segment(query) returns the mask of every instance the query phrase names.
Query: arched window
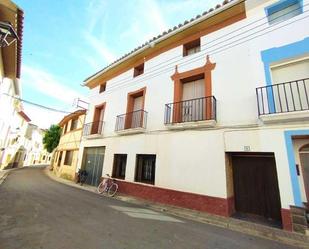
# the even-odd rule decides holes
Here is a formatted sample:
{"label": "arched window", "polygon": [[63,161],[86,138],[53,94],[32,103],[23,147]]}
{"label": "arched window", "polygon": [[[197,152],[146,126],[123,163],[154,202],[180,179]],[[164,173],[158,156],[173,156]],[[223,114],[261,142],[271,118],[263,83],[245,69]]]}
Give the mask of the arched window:
{"label": "arched window", "polygon": [[307,144],[303,146],[298,150],[301,152],[308,152],[309,154],[309,144]]}

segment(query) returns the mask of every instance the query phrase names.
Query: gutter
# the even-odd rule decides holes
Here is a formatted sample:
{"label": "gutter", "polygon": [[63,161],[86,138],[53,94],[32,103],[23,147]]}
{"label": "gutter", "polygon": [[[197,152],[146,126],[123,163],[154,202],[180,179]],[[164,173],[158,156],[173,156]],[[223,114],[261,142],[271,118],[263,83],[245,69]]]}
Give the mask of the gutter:
{"label": "gutter", "polygon": [[100,71],[84,80],[84,84],[82,84],[82,86],[86,86],[89,82],[90,81],[100,76],[112,68],[137,55],[141,53],[151,47],[153,47],[157,44],[182,31],[201,22],[222,12],[236,5],[246,1],[247,0],[232,0],[232,1],[224,5],[219,8],[212,11],[204,16],[202,16],[186,24],[182,24],[182,26],[170,32],[155,40],[150,42],[145,46],[132,53],[120,60],[114,63],[100,72]]}

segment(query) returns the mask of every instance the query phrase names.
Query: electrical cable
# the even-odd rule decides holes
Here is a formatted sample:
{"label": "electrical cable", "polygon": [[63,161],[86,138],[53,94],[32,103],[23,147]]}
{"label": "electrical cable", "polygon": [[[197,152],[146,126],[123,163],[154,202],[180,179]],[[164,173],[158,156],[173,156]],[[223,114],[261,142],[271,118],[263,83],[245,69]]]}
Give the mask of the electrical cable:
{"label": "electrical cable", "polygon": [[[283,21],[273,24],[275,25],[269,26],[267,27],[254,33],[254,32],[250,34],[235,41],[233,41],[220,47],[213,50],[208,51],[209,55],[211,53],[213,54],[218,53],[213,51],[215,51],[221,48],[241,40],[248,37],[269,29],[272,31],[276,30],[291,24],[297,21],[307,18],[308,16],[304,18],[295,20],[295,21],[289,23],[278,28],[273,28],[273,27],[278,25],[283,22]],[[142,81],[149,79],[149,76],[154,76],[150,78],[152,78],[158,75],[158,73],[162,73],[167,72],[166,67],[166,66],[171,65],[173,64],[173,68],[174,68],[174,64],[178,61],[173,61],[175,62],[167,64],[163,66],[162,67],[162,63],[161,63],[159,68],[154,70],[149,74],[142,78],[137,81],[134,81],[134,85]],[[130,77],[127,81],[127,79],[121,79],[123,80],[116,82],[119,84],[114,84],[108,89],[107,89],[106,93],[113,91],[119,87],[125,86],[126,84],[125,83],[130,81],[130,84],[134,79]],[[205,54],[201,54],[200,56],[192,58],[181,63],[178,65],[185,65],[200,58],[205,56]],[[217,45],[225,42],[231,40],[231,38],[235,38],[235,37],[246,33],[249,31],[245,31],[221,42],[211,46],[207,48],[208,49]],[[296,10],[294,10],[277,17],[278,18],[291,13],[295,11]],[[212,43],[218,39],[222,38],[223,36],[220,37],[204,45],[207,45],[211,43]],[[243,28],[252,24],[253,23],[250,23],[238,29],[239,30]],[[165,70],[159,71],[158,70],[162,68],[165,68]],[[268,32],[258,35],[260,36],[270,32]],[[267,23],[262,23],[264,24],[257,26],[259,27]],[[233,31],[228,34],[234,33],[236,31]],[[223,49],[217,52],[220,52],[224,51]],[[202,49],[201,52],[206,50],[206,49]],[[303,12],[304,13],[308,12],[308,10]],[[237,43],[237,45],[241,44],[242,43]],[[171,68],[168,68],[169,72]],[[120,85],[119,82],[123,82]],[[257,37],[256,35],[253,39]],[[247,41],[251,40],[250,38],[249,40],[245,40]],[[262,18],[258,20],[258,21],[262,19]],[[253,29],[249,30],[252,31]],[[155,66],[151,67],[154,68]],[[180,58],[183,59],[183,57]]]}
{"label": "electrical cable", "polygon": [[22,99],[18,97],[13,96],[6,93],[3,93],[3,94],[15,99],[16,99],[22,102],[32,105],[36,106],[40,108],[46,109],[51,111],[63,113],[67,114],[71,114],[73,112],[69,112],[62,110],[57,109],[50,107],[46,106],[36,103],[23,99]]}

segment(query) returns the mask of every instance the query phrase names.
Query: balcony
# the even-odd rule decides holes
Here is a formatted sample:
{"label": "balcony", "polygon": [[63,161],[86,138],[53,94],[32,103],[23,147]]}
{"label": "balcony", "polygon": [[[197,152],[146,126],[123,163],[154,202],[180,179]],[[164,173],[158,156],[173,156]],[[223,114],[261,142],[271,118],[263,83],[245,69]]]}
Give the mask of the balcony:
{"label": "balcony", "polygon": [[216,98],[213,96],[206,97],[198,98],[173,103],[165,104],[165,113],[164,122],[166,126],[170,129],[188,129],[206,127],[214,127],[216,124]]}
{"label": "balcony", "polygon": [[120,115],[117,116],[116,121],[115,131],[119,134],[126,134],[141,133],[145,131],[147,122],[147,117],[148,113],[146,111],[142,110],[138,110],[136,111],[135,111]]}
{"label": "balcony", "polygon": [[302,79],[278,84],[261,87],[256,88],[256,92],[259,116],[261,120],[265,123],[288,122],[309,120],[309,103],[308,99],[309,83],[309,78]]}
{"label": "balcony", "polygon": [[93,122],[85,124],[83,128],[83,135],[84,137],[93,138],[101,137],[103,135],[103,131],[104,123],[103,121],[95,121],[97,122]]}

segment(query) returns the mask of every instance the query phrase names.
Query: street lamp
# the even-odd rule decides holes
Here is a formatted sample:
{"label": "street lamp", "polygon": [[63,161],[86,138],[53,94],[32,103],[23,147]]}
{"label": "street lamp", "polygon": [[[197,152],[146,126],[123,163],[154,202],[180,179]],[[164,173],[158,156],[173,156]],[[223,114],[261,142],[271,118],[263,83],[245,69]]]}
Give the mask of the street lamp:
{"label": "street lamp", "polygon": [[14,29],[11,24],[12,23],[6,22],[4,22],[0,21],[0,47],[4,47],[9,46],[16,41],[17,38],[18,40],[18,37]]}

